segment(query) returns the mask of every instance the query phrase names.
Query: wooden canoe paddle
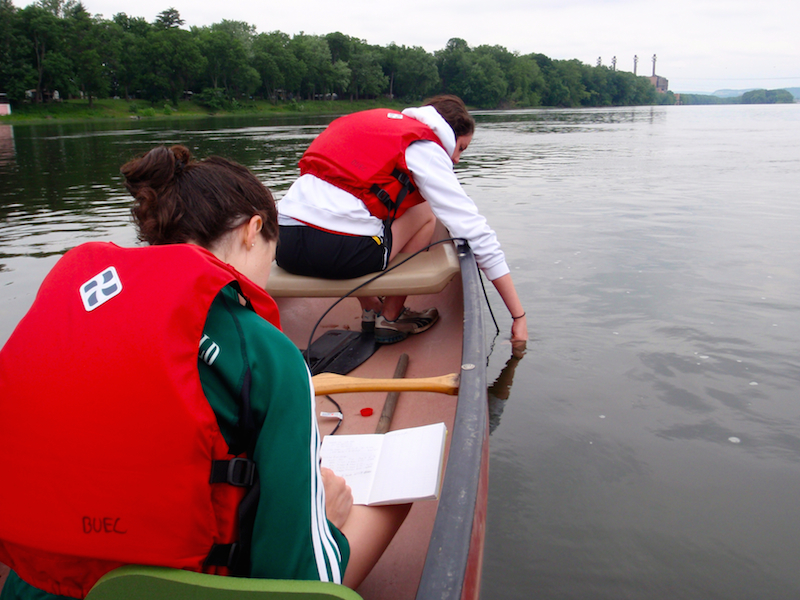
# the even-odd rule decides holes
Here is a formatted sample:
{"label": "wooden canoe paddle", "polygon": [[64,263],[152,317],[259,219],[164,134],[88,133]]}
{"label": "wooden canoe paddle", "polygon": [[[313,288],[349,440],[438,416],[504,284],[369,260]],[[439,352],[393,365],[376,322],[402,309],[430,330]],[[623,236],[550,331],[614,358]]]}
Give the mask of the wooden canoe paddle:
{"label": "wooden canoe paddle", "polygon": [[459,387],[459,375],[455,373],[436,377],[401,379],[388,378],[384,379],[361,378],[329,373],[322,373],[312,377],[316,395],[374,391],[378,392],[385,391],[427,391],[457,396]]}
{"label": "wooden canoe paddle", "polygon": [[[388,432],[390,427],[392,418],[400,392],[398,391],[392,391],[387,394],[379,420],[376,428],[375,433],[379,434]],[[399,358],[395,369],[394,378],[397,379],[404,378],[407,370],[409,358],[406,353],[402,353]]]}

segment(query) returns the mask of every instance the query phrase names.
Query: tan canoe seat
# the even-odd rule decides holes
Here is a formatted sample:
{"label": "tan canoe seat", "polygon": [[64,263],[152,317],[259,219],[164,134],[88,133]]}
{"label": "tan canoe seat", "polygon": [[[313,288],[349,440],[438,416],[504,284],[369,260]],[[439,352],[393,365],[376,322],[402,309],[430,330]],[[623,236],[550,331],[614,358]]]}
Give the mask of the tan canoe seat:
{"label": "tan canoe seat", "polygon": [[[435,294],[441,291],[460,270],[459,263],[455,248],[451,242],[436,245],[428,251],[421,253],[404,264],[355,292],[352,296],[381,296]],[[372,274],[358,278],[343,280],[333,280],[301,276],[290,274],[273,263],[267,290],[273,297],[339,297],[343,296],[362,283],[376,275]],[[406,259],[410,255],[399,253],[390,264],[390,268]]]}

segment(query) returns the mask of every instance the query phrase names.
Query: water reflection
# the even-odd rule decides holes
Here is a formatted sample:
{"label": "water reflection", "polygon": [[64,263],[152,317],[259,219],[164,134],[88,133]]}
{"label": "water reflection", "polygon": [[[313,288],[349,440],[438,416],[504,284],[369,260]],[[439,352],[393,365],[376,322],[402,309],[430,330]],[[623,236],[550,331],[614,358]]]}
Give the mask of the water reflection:
{"label": "water reflection", "polygon": [[508,359],[495,380],[488,388],[489,420],[489,433],[492,434],[499,425],[506,403],[510,396],[516,369],[526,352],[527,342],[523,341],[516,341],[511,343],[511,355]]}
{"label": "water reflection", "polygon": [[4,182],[0,189],[0,219],[8,217],[20,210],[33,214],[42,211],[71,211],[80,213],[125,194],[119,173],[122,164],[157,145],[184,143],[200,158],[214,154],[225,156],[250,167],[279,197],[297,176],[297,163],[308,143],[325,125],[271,126],[236,129],[207,130],[208,124],[189,122],[186,129],[144,128],[140,125],[120,126],[78,124],[18,127],[16,170],[0,163],[0,176]]}
{"label": "water reflection", "polygon": [[0,124],[0,167],[4,167],[13,163],[15,159],[14,130],[12,125]]}
{"label": "water reflection", "polygon": [[[800,410],[796,393],[800,378],[800,247],[800,205],[795,201],[800,127],[798,105],[480,112],[474,141],[456,171],[500,238],[535,337],[525,361],[501,343],[490,358],[492,458],[483,595],[487,598],[650,598],[795,598],[800,592],[797,563],[800,522],[795,503],[800,494]],[[118,170],[126,160],[158,144],[185,143],[198,158],[219,153],[250,167],[279,197],[297,175],[297,162],[310,141],[333,117],[297,117],[278,120],[244,118],[176,122],[14,126],[12,162],[0,165],[0,343],[9,336],[59,253],[87,239],[110,239],[124,246],[136,243]]]}
{"label": "water reflection", "polygon": [[652,124],[666,119],[666,112],[656,107],[640,108],[601,108],[570,110],[538,109],[525,109],[505,111],[473,111],[476,122],[481,128],[487,126],[499,129],[512,130],[522,133],[568,133],[586,131],[600,132],[609,130],[604,125],[617,126],[627,124],[637,124],[645,122]]}

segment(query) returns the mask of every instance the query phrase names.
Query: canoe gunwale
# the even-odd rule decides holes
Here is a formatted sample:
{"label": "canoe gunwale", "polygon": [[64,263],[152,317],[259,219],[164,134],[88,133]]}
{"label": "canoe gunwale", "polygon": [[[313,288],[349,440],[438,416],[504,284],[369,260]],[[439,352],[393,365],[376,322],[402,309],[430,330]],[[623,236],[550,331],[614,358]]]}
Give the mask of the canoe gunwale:
{"label": "canoe gunwale", "polygon": [[477,590],[464,590],[465,580],[471,577],[477,586],[481,574],[469,574],[467,568],[475,565],[474,551],[482,555],[482,548],[472,548],[476,515],[481,510],[478,505],[483,469],[489,468],[484,462],[488,434],[487,390],[481,280],[473,254],[467,243],[459,243],[458,256],[461,271],[464,308],[464,319],[461,378],[448,462],[428,551],[416,597],[417,600],[430,600],[436,598],[460,599],[464,593],[477,595]]}

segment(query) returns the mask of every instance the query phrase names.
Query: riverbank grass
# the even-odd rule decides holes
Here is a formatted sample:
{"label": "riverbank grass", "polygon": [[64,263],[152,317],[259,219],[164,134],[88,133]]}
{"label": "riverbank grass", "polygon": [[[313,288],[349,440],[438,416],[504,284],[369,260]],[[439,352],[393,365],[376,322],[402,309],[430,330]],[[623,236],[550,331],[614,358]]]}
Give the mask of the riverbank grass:
{"label": "riverbank grass", "polygon": [[90,108],[88,100],[71,100],[41,104],[25,103],[14,107],[12,115],[0,117],[0,123],[16,123],[54,120],[65,121],[76,121],[106,119],[141,119],[244,115],[282,115],[303,113],[308,114],[345,114],[376,107],[403,108],[408,104],[385,99],[352,101],[346,100],[283,101],[275,102],[258,100],[239,102],[232,108],[213,111],[195,102],[186,100],[179,101],[177,107],[169,102],[157,105],[141,100],[105,99],[95,99]]}

